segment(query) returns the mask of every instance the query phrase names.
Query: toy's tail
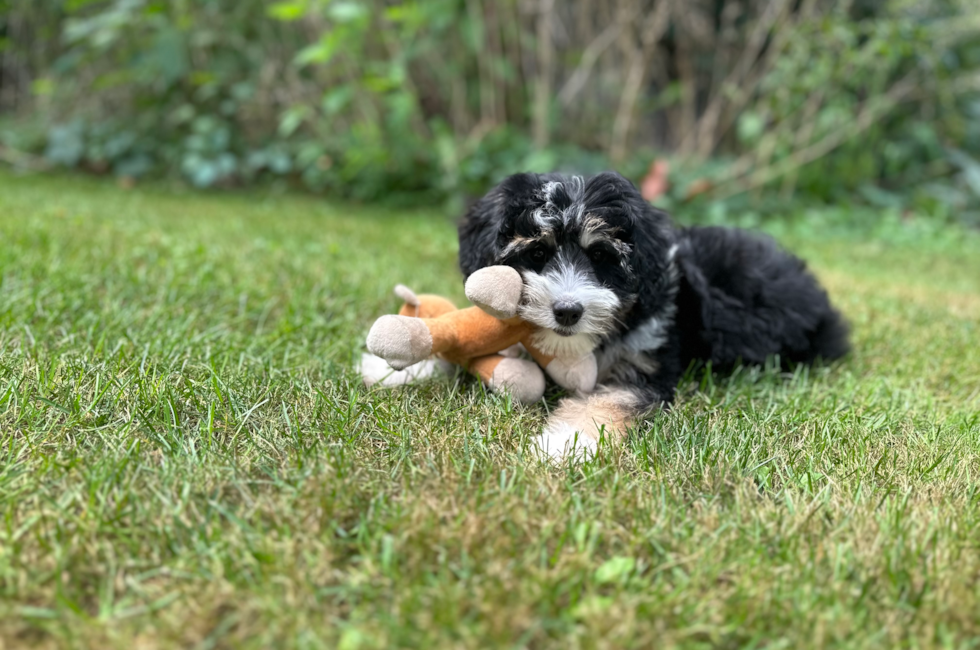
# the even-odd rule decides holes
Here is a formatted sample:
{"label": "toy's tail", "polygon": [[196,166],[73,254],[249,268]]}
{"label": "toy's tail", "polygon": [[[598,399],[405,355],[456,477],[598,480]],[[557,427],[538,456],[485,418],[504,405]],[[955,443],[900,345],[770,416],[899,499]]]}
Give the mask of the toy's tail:
{"label": "toy's tail", "polygon": [[405,285],[399,284],[394,287],[394,292],[404,303],[398,313],[403,316],[430,318],[437,318],[449,312],[457,310],[456,306],[446,298],[430,294],[417,294]]}
{"label": "toy's tail", "polygon": [[395,295],[402,299],[406,305],[410,306],[415,308],[415,316],[419,317],[419,310],[421,305],[421,301],[413,291],[405,285],[401,284],[397,284],[394,289]]}
{"label": "toy's tail", "polygon": [[394,289],[394,293],[407,304],[417,307],[421,305],[421,302],[417,295],[409,288],[402,284],[397,284]]}

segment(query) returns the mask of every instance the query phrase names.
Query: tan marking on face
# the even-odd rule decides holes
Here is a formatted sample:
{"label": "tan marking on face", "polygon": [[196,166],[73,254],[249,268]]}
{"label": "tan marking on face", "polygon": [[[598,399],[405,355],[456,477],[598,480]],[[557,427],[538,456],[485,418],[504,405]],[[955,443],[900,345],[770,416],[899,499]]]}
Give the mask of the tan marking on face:
{"label": "tan marking on face", "polygon": [[505,247],[502,252],[503,255],[508,255],[516,251],[525,249],[537,242],[540,238],[534,238],[518,236],[515,236]]}
{"label": "tan marking on face", "polygon": [[506,256],[518,251],[526,249],[538,243],[543,243],[554,244],[554,237],[551,232],[547,231],[536,237],[532,237],[516,236],[506,245],[501,254],[502,256]]}
{"label": "tan marking on face", "polygon": [[583,222],[579,241],[582,248],[587,250],[591,246],[600,242],[607,242],[622,256],[628,255],[632,249],[630,245],[617,238],[616,236],[620,229],[615,227],[610,227],[606,221],[594,215],[587,215]]}
{"label": "tan marking on face", "polygon": [[585,216],[581,226],[580,243],[583,249],[587,249],[591,245],[597,241],[607,239],[608,224],[602,219],[594,215],[589,214]]}

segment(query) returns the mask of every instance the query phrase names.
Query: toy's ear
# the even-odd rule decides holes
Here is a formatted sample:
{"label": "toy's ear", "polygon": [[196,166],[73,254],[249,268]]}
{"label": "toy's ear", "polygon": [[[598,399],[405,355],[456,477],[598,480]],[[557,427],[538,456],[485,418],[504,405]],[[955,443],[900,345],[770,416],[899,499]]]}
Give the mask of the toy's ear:
{"label": "toy's ear", "polygon": [[507,178],[471,206],[461,221],[458,228],[459,240],[459,258],[461,270],[465,278],[481,268],[496,264],[501,239],[507,237],[517,218],[528,210],[541,184],[541,180],[538,174],[523,173],[513,175]]}

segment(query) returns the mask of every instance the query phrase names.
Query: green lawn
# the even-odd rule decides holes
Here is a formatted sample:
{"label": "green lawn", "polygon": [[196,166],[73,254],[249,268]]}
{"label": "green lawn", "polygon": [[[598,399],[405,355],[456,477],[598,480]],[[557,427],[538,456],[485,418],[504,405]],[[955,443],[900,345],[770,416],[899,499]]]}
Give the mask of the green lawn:
{"label": "green lawn", "polygon": [[518,408],[465,380],[438,379],[398,391],[364,390],[351,368],[372,319],[398,307],[390,288],[397,282],[462,299],[452,223],[437,211],[398,212],[267,193],[220,195],[120,189],[110,183],[59,177],[21,177],[0,170],[0,647],[201,648],[301,647],[817,647],[968,646],[980,643],[980,236],[898,223],[848,232],[828,210],[776,231],[782,240],[808,258],[854,326],[855,352],[841,364],[788,376],[757,369],[683,385],[675,410],[651,417],[635,440],[582,466],[554,468],[533,462],[526,445],[545,420],[546,405]]}

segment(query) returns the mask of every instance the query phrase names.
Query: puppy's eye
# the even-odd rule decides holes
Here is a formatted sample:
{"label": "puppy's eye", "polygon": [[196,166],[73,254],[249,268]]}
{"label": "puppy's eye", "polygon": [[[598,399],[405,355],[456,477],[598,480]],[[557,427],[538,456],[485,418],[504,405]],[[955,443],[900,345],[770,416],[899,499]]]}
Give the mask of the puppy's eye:
{"label": "puppy's eye", "polygon": [[592,248],[588,253],[589,258],[593,263],[598,264],[604,262],[608,259],[608,255],[606,251],[600,248]]}
{"label": "puppy's eye", "polygon": [[530,257],[532,261],[537,262],[541,262],[545,261],[547,254],[544,248],[539,246],[535,248],[530,251]]}

